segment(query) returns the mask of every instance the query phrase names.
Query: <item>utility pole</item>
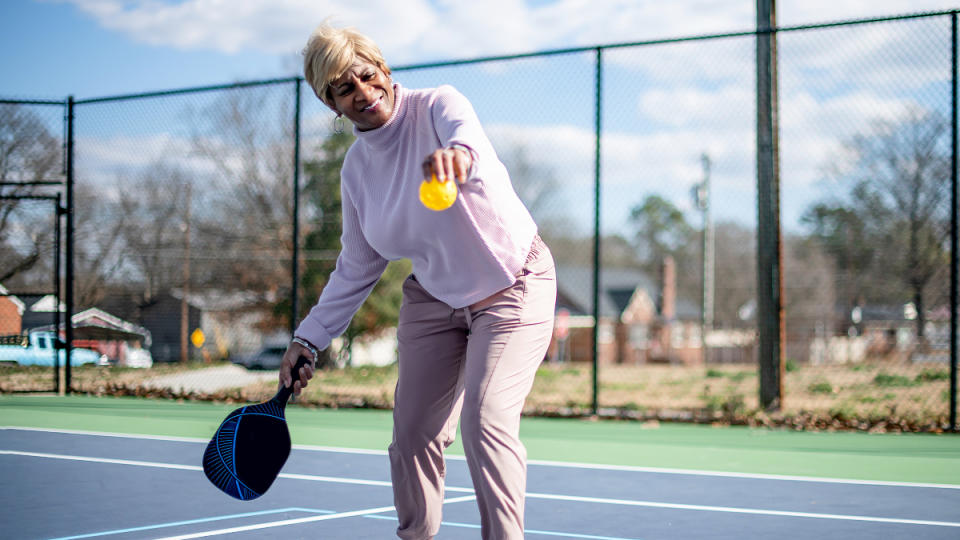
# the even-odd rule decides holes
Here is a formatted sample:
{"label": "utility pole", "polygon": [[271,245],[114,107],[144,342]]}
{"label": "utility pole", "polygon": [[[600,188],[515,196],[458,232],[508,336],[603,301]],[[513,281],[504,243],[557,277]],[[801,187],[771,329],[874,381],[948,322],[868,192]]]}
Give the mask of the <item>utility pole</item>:
{"label": "utility pole", "polygon": [[701,248],[702,264],[701,339],[702,361],[706,364],[709,360],[709,352],[707,337],[713,326],[715,279],[715,254],[714,229],[711,210],[711,189],[710,185],[711,161],[708,155],[705,153],[700,156],[703,173],[702,181],[694,186],[694,202],[702,214],[702,244]]}
{"label": "utility pole", "polygon": [[785,364],[785,336],[782,276],[783,271],[780,220],[778,113],[776,0],[757,0],[757,176],[758,190],[757,295],[759,340],[760,406],[769,411],[779,410],[782,405]]}
{"label": "utility pole", "polygon": [[180,348],[180,359],[181,363],[186,363],[189,359],[189,312],[188,297],[190,293],[190,281],[191,271],[190,267],[191,249],[190,239],[191,227],[191,184],[187,182],[185,188],[184,243],[183,282],[181,303]]}

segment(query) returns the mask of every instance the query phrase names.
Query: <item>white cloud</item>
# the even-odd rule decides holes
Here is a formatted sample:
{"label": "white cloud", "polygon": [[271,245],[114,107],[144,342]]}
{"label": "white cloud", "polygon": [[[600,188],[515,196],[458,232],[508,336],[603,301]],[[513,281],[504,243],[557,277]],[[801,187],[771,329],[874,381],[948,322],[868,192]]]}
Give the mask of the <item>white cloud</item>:
{"label": "white cloud", "polygon": [[831,0],[792,0],[778,2],[777,15],[780,26],[794,26],[833,21],[866,18],[872,18],[903,14],[950,10],[958,8],[956,0],[845,0],[841,1]]}
{"label": "white cloud", "polygon": [[[106,28],[121,32],[140,42],[183,49],[204,49],[232,53],[254,51],[277,54],[290,54],[300,50],[314,27],[328,17],[333,17],[335,23],[356,25],[375,38],[386,29],[391,29],[383,38],[381,44],[399,48],[408,47],[417,36],[422,36],[431,22],[432,10],[425,0],[406,0],[402,2],[389,2],[377,0],[364,0],[348,3],[323,0],[191,0],[177,3],[153,1],[107,0],[66,0],[91,15]],[[407,30],[400,33],[392,28]]]}
{"label": "white cloud", "polygon": [[[329,0],[189,0],[173,3],[150,0],[67,0],[96,19],[102,26],[128,35],[134,40],[160,46],[242,53],[248,50],[288,56],[299,51],[313,27],[330,15],[338,25],[353,25],[377,40],[391,64],[400,64],[752,29],[755,23],[754,1],[706,0],[559,0],[532,4],[519,0],[468,2],[449,0],[357,0],[348,3]],[[610,88],[620,84],[635,130],[620,125],[603,133],[603,176],[609,191],[610,220],[651,191],[665,194],[687,209],[689,186],[700,177],[699,153],[707,151],[713,159],[717,202],[727,214],[753,220],[754,162],[754,40],[744,38],[606,51],[605,58],[617,68],[607,72],[624,78],[604,81]],[[876,117],[890,118],[917,100],[916,91],[946,80],[949,49],[933,48],[929,28],[943,30],[942,24],[909,22],[810,32],[794,32],[781,35],[781,81],[782,173],[785,182],[811,196],[822,166],[841,141]],[[538,165],[555,170],[580,206],[593,195],[593,130],[554,116],[552,125],[488,124],[489,136],[502,147],[532,140],[529,157]],[[955,8],[955,0],[785,0],[778,2],[778,18],[781,26]],[[117,141],[105,141],[85,156],[115,167],[127,157],[116,154]],[[328,129],[329,115],[323,112],[305,116],[305,126],[320,136]],[[785,214],[796,201],[784,201]],[[485,68],[505,70],[504,63]],[[133,151],[138,160],[150,157]]]}
{"label": "white cloud", "polygon": [[[103,27],[127,34],[136,41],[185,49],[210,49],[230,53],[250,50],[276,54],[288,54],[299,51],[313,27],[328,16],[338,23],[356,26],[377,40],[392,63],[402,63],[610,43],[745,30],[756,25],[753,0],[689,0],[666,2],[655,0],[560,0],[532,5],[520,0],[492,0],[481,2],[410,0],[363,0],[340,2],[333,0],[187,0],[174,3],[157,0],[62,0],[73,4],[96,19]],[[779,23],[785,26],[817,22],[954,8],[954,3],[944,0],[792,0],[778,4]]]}

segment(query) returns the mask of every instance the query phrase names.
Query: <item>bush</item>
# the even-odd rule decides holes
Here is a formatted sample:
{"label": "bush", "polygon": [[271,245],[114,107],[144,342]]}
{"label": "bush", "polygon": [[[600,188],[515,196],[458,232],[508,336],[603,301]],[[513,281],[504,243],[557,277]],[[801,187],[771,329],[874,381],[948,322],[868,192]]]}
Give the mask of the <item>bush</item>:
{"label": "bush", "polygon": [[814,394],[833,394],[833,389],[831,383],[827,381],[820,381],[810,385],[808,388],[808,392]]}
{"label": "bush", "polygon": [[883,387],[907,387],[914,386],[916,383],[907,377],[902,375],[896,375],[881,372],[875,376],[873,381],[876,386]]}
{"label": "bush", "polygon": [[930,369],[925,369],[915,377],[915,382],[919,383],[945,380],[949,380],[950,375],[948,370]]}

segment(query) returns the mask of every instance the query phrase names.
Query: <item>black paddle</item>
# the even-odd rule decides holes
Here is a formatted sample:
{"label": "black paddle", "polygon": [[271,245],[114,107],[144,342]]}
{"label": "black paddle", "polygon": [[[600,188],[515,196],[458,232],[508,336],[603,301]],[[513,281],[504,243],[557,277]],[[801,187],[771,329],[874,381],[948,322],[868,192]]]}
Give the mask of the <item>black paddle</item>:
{"label": "black paddle", "polygon": [[[282,387],[272,399],[260,404],[242,407],[235,410],[225,418],[207,446],[203,459],[204,473],[215,486],[230,496],[242,500],[252,500],[264,494],[276,478],[290,454],[291,441],[284,414],[286,404],[292,392],[292,381],[290,387]],[[299,380],[298,371],[310,361],[301,355],[291,372],[293,381]]]}

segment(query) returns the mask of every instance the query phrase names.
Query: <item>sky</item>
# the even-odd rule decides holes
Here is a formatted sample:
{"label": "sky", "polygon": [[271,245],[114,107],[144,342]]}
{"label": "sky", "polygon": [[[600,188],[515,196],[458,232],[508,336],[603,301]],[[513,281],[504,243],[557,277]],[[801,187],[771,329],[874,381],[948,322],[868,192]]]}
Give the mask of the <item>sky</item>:
{"label": "sky", "polygon": [[[755,25],[755,3],[748,0],[494,0],[481,1],[425,0],[355,0],[3,0],[0,4],[0,43],[6,53],[0,57],[0,97],[59,99],[69,94],[84,98],[293,75],[299,68],[298,54],[312,29],[329,16],[337,24],[355,26],[376,40],[390,63],[397,65],[562,48],[752,29]],[[957,0],[791,0],[778,2],[778,23],[783,26],[958,8]]]}
{"label": "sky", "polygon": [[[397,0],[0,0],[0,98],[61,100],[70,94],[79,99],[299,75],[299,53],[313,27],[330,16],[334,24],[355,26],[375,40],[392,66],[534,51],[751,30],[755,25],[755,2],[746,0],[497,0],[482,1]],[[752,39],[715,41],[707,49],[697,43],[606,52],[603,161],[605,227],[622,228],[630,209],[646,194],[662,193],[696,220],[688,190],[702,175],[701,154],[709,154],[717,218],[752,223],[754,204]],[[877,120],[894,120],[911,108],[935,109],[943,105],[945,73],[943,37],[949,33],[942,20],[936,24],[870,25],[850,30],[781,34],[781,159],[784,225],[795,228],[804,209],[822,193],[825,172],[844,141]],[[472,100],[497,147],[523,147],[532,165],[548,169],[565,185],[558,207],[579,207],[584,222],[589,221],[593,173],[592,54],[455,70],[432,70],[428,73],[396,73],[408,87],[452,83]],[[958,0],[791,0],[778,2],[777,16],[780,27],[959,8]],[[157,159],[144,152],[118,157],[119,140],[161,136],[105,128],[98,134],[80,132],[89,176],[116,174],[116,160]],[[327,125],[323,109],[315,106],[307,111],[306,125]],[[164,133],[166,151],[178,144],[175,134]]]}

